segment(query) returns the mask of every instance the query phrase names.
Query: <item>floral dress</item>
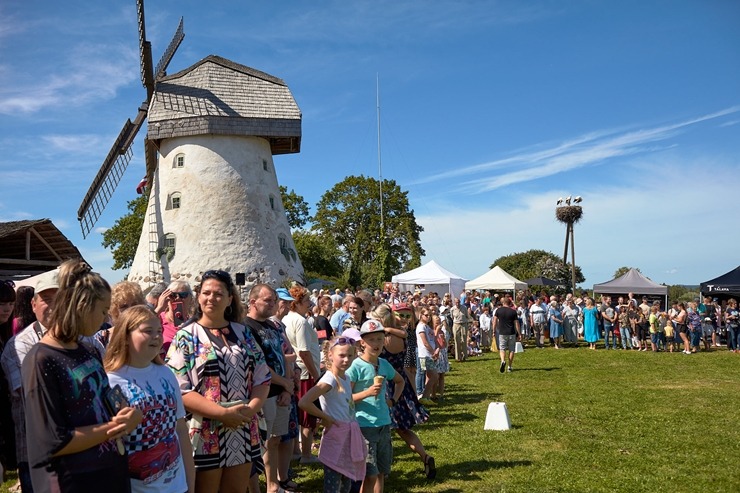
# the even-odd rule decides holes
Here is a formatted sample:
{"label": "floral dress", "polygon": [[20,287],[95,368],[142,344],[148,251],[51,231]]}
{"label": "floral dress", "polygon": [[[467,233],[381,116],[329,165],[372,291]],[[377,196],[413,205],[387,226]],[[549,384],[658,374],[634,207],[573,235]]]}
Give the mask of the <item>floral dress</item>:
{"label": "floral dress", "polygon": [[[174,372],[182,394],[194,391],[223,406],[251,399],[252,388],[259,385],[270,385],[270,373],[265,361],[264,355],[251,334],[243,325],[232,322],[228,330],[224,332],[228,345],[196,322],[178,330],[167,354],[167,364]],[[249,426],[237,429],[226,428],[218,421],[188,413],[190,421],[190,432],[196,469],[206,470],[240,465],[249,462],[260,455],[261,442],[256,414]]]}
{"label": "floral dress", "polygon": [[[392,424],[394,428],[405,430],[411,429],[416,424],[425,423],[429,417],[427,410],[420,404],[412,386],[406,371],[404,371],[404,361],[406,352],[390,353],[383,347],[380,357],[387,360],[404,380],[405,385],[402,393],[398,401],[394,407],[390,409]],[[395,383],[391,380],[386,380],[386,395],[389,400],[393,397],[395,389]]]}

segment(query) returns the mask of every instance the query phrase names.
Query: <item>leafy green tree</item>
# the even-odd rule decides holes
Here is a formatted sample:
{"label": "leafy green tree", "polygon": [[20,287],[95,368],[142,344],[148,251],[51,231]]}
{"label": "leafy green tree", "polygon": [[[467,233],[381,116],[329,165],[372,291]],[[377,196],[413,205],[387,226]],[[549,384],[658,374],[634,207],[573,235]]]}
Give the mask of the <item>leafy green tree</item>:
{"label": "leafy green tree", "polygon": [[[625,274],[631,269],[633,269],[631,267],[623,266],[622,266],[615,271],[614,276],[615,279]],[[633,268],[639,272],[641,272],[642,271],[638,268]]]}
{"label": "leafy green tree", "polygon": [[336,245],[331,238],[326,238],[313,231],[298,230],[292,234],[298,255],[304,268],[306,278],[328,278],[335,279],[339,278],[343,275],[344,269],[341,260],[341,253]]}
{"label": "leafy green tree", "polygon": [[294,230],[303,228],[310,220],[309,207],[308,203],[304,199],[304,197],[298,194],[293,190],[288,191],[286,187],[281,185],[279,188],[283,205],[288,221],[290,227]]}
{"label": "leafy green tree", "polygon": [[[534,277],[543,276],[557,281],[564,286],[570,286],[571,282],[571,270],[569,264],[564,264],[561,258],[554,254],[543,250],[532,249],[525,252],[516,253],[500,257],[491,264],[490,269],[497,265],[518,279],[523,280]],[[576,265],[576,283],[584,282],[585,280],[580,267]]]}
{"label": "leafy green tree", "polygon": [[129,212],[117,220],[114,225],[103,233],[103,247],[110,249],[113,254],[114,263],[112,267],[115,270],[129,268],[133,262],[136,252],[146,213],[148,202],[148,192],[145,193],[134,199],[128,202],[127,207]]}
{"label": "leafy green tree", "polygon": [[383,180],[382,186],[383,194],[384,230],[381,234],[380,214],[379,183],[375,178],[362,176],[348,176],[323,195],[317,205],[312,229],[323,238],[331,238],[341,253],[340,259],[344,265],[347,283],[352,286],[380,286],[382,282],[390,280],[392,274],[418,267],[424,252],[420,242],[420,233],[424,230],[416,221],[413,210],[409,207],[408,192],[402,190],[394,180]]}

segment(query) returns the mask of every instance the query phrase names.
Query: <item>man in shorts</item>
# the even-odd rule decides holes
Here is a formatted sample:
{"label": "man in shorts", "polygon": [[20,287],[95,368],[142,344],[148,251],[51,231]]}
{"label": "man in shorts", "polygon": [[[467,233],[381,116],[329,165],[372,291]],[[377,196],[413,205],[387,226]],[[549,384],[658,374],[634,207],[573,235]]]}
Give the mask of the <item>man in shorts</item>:
{"label": "man in shorts", "polygon": [[263,351],[271,376],[271,387],[262,409],[267,427],[267,435],[266,450],[263,456],[267,488],[270,493],[280,491],[285,487],[278,479],[278,466],[280,453],[292,453],[290,447],[280,450],[281,436],[287,434],[291,405],[291,397],[295,391],[295,384],[291,374],[292,370],[286,363],[283,347],[285,340],[282,331],[277,328],[269,318],[275,310],[277,299],[276,290],[265,284],[257,284],[250,291],[248,298],[248,314],[245,321]]}
{"label": "man in shorts", "polygon": [[493,326],[498,328],[498,338],[499,352],[501,361],[500,366],[500,372],[502,373],[506,370],[507,364],[507,350],[508,352],[508,372],[512,372],[513,363],[516,346],[516,341],[521,338],[520,327],[517,311],[512,308],[513,304],[511,298],[505,297],[502,302],[502,306],[496,309],[493,320]]}

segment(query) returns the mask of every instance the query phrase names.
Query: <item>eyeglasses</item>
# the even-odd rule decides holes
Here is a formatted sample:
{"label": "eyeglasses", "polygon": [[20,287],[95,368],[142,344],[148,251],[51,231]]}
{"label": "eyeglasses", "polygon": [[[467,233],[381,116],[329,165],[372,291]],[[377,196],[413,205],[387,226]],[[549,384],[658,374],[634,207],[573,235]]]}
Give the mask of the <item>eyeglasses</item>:
{"label": "eyeglasses", "polygon": [[202,275],[201,280],[204,281],[208,279],[215,279],[227,285],[228,288],[232,288],[233,284],[230,274],[222,270],[208,270]]}
{"label": "eyeglasses", "polygon": [[175,299],[177,298],[182,299],[186,299],[190,296],[190,292],[173,292],[170,294],[170,298]]}
{"label": "eyeglasses", "polygon": [[353,339],[345,337],[339,337],[333,341],[330,347],[332,348],[338,345],[354,345],[355,341]]}

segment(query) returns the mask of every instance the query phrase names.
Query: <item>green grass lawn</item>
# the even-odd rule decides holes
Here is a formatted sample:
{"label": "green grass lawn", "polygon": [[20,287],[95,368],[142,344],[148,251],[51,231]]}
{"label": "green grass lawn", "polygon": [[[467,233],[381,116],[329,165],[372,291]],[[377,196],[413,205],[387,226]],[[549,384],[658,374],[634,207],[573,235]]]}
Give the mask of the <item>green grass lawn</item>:
{"label": "green grass lawn", "polygon": [[[447,377],[446,402],[434,408],[429,422],[415,429],[436,461],[439,472],[435,481],[428,481],[423,477],[421,461],[399,439],[394,439],[395,462],[385,490],[391,492],[661,492],[740,492],[740,433],[737,428],[740,411],[740,356],[725,350],[691,355],[624,351],[593,351],[583,348],[528,350],[516,357],[513,373],[498,373],[498,356],[489,354],[453,365],[453,370]],[[483,431],[488,403],[494,401],[506,402],[513,428],[507,431]],[[297,480],[307,491],[321,491],[321,469],[303,467]]]}
{"label": "green grass lawn", "polygon": [[[415,428],[431,455],[435,456],[439,475],[434,482],[424,479],[421,462],[399,439],[394,439],[395,460],[392,473],[385,484],[387,492],[537,492],[740,492],[740,432],[737,425],[740,414],[740,356],[725,350],[692,355],[621,351],[592,351],[582,348],[530,350],[516,356],[514,373],[498,373],[498,357],[490,354],[454,364],[448,377],[445,403],[434,408],[429,422]],[[487,405],[493,401],[506,402],[513,428],[507,431],[483,431]],[[320,467],[297,467],[297,480],[307,492],[321,492],[322,473]],[[8,480],[0,491],[7,491]]]}

